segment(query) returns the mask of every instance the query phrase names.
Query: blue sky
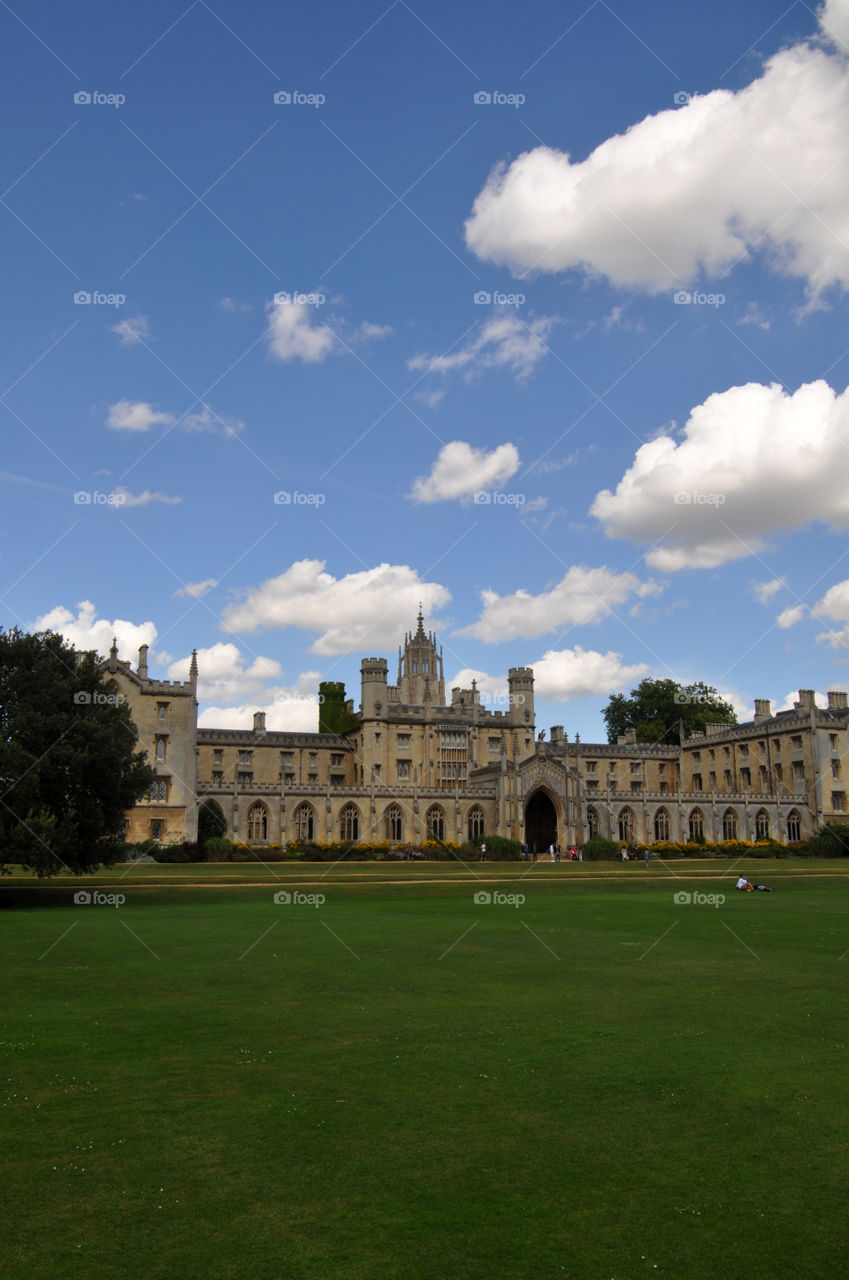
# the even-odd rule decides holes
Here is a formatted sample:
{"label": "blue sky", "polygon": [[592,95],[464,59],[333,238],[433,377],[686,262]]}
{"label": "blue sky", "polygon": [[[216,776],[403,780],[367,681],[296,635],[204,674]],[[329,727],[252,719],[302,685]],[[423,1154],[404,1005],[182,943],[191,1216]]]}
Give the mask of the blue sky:
{"label": "blue sky", "polygon": [[0,488],[0,626],[55,627],[80,646],[106,650],[114,633],[125,658],[149,642],[153,674],[179,679],[198,648],[203,724],[237,727],[265,707],[270,728],[314,729],[318,680],[343,680],[357,700],[362,656],[393,653],[419,606],[443,643],[448,684],[477,680],[486,702],[500,708],[510,665],[535,666],[538,722],[602,741],[606,698],[646,675],[714,683],[745,716],[757,695],[781,707],[798,687],[849,689],[849,395],[846,291],[849,286],[849,4],[721,3],[397,3],[65,5],[34,2],[0,9],[5,119],[0,217],[4,262]]}

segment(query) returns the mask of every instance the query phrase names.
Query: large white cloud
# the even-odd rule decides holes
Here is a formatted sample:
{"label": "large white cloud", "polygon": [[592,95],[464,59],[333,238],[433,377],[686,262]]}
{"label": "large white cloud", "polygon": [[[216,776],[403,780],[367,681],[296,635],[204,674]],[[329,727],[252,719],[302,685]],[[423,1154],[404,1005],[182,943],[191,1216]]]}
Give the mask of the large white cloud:
{"label": "large white cloud", "polygon": [[[825,641],[835,648],[849,648],[849,578],[833,585],[818,602],[810,609],[810,615],[817,619],[824,619],[837,625],[817,636],[818,641]],[[792,626],[804,616],[807,611],[804,606],[799,606],[798,617],[795,610],[787,610],[778,620],[779,626]]]}
{"label": "large white cloud", "polygon": [[[703,277],[713,279],[753,253],[766,253],[781,272],[803,278],[812,296],[833,285],[849,288],[849,155],[845,145],[849,114],[849,61],[841,54],[802,43],[770,58],[761,77],[737,92],[718,90],[647,118],[601,144],[585,160],[573,162],[568,154],[543,145],[495,168],[477,199],[466,225],[467,244],[478,257],[510,266],[516,273],[576,271],[605,276],[615,284],[657,293]],[[849,36],[848,0],[829,0],[824,20],[836,35]]]}
{"label": "large white cloud", "polygon": [[[266,714],[266,729],[270,731],[314,732],[318,730],[319,705],[317,692],[320,675],[316,670],[302,673],[293,684],[287,686],[278,684],[260,687],[258,663],[266,663],[268,659],[257,659],[244,673],[244,683],[238,688],[234,688],[230,696],[230,705],[224,705],[228,695],[223,686],[219,686],[222,705],[213,704],[204,708],[198,719],[199,727],[222,729],[253,729],[253,714],[259,710]],[[199,686],[203,687],[203,670],[208,664],[204,655],[210,651],[198,651]]]}
{"label": "large white cloud", "polygon": [[60,634],[77,649],[83,651],[96,650],[101,657],[107,656],[111,648],[113,637],[117,640],[119,656],[122,660],[130,661],[135,665],[139,647],[143,644],[154,645],[158,630],[152,620],[137,624],[118,618],[111,620],[97,618],[95,605],[90,600],[78,603],[76,616],[64,606],[58,605],[34,621],[33,630],[38,631],[51,630]]}
{"label": "large white cloud", "polygon": [[714,394],[692,411],[680,442],[665,434],[642,446],[614,492],[603,490],[596,497],[591,509],[611,536],[628,538],[639,544],[662,542],[647,554],[647,563],[663,571],[714,567],[760,550],[769,531],[800,528],[818,519],[837,529],[849,525],[849,485],[847,479],[849,428],[849,391],[838,395],[821,379],[789,394],[778,385],[749,384]]}
{"label": "large white cloud", "polygon": [[646,664],[623,665],[621,654],[610,651],[603,653],[576,647],[568,649],[547,651],[533,663],[535,695],[553,701],[561,701],[592,695],[606,695],[637,682],[649,673],[650,667]]}
{"label": "large white cloud", "polygon": [[488,452],[484,449],[477,449],[464,441],[451,441],[441,449],[429,475],[416,478],[410,495],[416,502],[427,503],[453,499],[468,499],[481,490],[501,487],[518,469],[520,462],[518,450],[512,443],[505,443]]}
{"label": "large white cloud", "polygon": [[221,619],[229,631],[250,633],[264,628],[298,627],[321,633],[310,649],[317,654],[332,655],[365,649],[378,653],[397,644],[398,635],[411,626],[421,601],[424,612],[429,615],[450,600],[450,592],[440,584],[422,581],[417,571],[405,565],[381,564],[371,569],[350,574],[338,579],[324,571],[325,561],[305,559],[295,563],[283,573],[248,591],[245,600],[226,608]]}
{"label": "large white cloud", "polygon": [[631,573],[617,573],[605,567],[593,568],[573,566],[553,588],[535,596],[523,588],[505,597],[492,590],[482,590],[483,611],[477,622],[460,630],[457,634],[476,638],[486,642],[496,642],[521,637],[534,637],[567,625],[583,625],[598,622],[635,595],[640,598],[658,593],[662,588],[655,582],[643,582]]}
{"label": "large white cloud", "polygon": [[844,52],[849,52],[849,0],[827,0],[819,12],[820,22],[824,32]]}
{"label": "large white cloud", "polygon": [[[198,675],[198,699],[203,702],[233,702],[240,699],[245,702],[264,693],[270,681],[281,678],[283,672],[279,661],[259,655],[249,663],[234,643],[220,642],[197,651]],[[167,679],[183,681],[188,680],[190,656],[172,662],[167,670]]]}

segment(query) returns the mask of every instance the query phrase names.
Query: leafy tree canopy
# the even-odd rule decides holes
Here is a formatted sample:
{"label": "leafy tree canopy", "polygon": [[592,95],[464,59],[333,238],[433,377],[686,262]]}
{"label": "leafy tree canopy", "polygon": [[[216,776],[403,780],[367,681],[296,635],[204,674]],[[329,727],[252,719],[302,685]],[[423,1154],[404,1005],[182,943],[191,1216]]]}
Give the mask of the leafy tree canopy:
{"label": "leafy tree canopy", "polygon": [[603,712],[609,742],[614,743],[629,730],[635,729],[637,742],[678,742],[678,722],[683,722],[685,735],[695,732],[704,732],[706,724],[711,722],[738,723],[732,705],[720,697],[716,689],[701,682],[683,685],[671,679],[657,680],[646,678],[628,695],[613,694]]}
{"label": "leafy tree canopy", "polygon": [[114,861],[124,847],[124,815],[151,786],[154,775],[137,743],[137,735],[128,707],[114,683],[103,678],[94,653],[78,653],[56,633],[27,634],[17,629],[0,632],[0,863],[24,864],[43,876],[65,872],[84,873]]}

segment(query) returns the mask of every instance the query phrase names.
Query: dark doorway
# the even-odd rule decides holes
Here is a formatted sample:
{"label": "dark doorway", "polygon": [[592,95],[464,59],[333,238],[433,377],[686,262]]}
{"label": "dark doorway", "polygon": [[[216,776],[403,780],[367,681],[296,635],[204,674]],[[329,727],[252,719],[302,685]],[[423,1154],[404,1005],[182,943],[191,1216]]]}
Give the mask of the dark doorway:
{"label": "dark doorway", "polygon": [[532,849],[535,843],[538,852],[547,851],[550,845],[557,841],[557,816],[553,802],[544,791],[538,790],[531,797],[525,806],[525,839]]}

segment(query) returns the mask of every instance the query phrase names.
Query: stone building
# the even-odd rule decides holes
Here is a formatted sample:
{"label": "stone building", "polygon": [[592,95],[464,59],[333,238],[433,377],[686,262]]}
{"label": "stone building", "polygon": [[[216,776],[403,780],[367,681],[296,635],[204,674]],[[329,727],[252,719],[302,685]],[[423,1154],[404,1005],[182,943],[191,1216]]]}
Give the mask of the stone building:
{"label": "stone building", "polygon": [[396,684],[388,684],[388,660],[372,656],[361,661],[361,703],[346,734],[268,731],[261,711],[244,730],[197,729],[197,657],[186,683],[150,680],[147,671],[147,645],[140,649],[137,670],[118,660],[115,645],[102,667],[123,692],[158,777],[150,793],[128,816],[128,839],[172,843],[196,839],[199,806],[217,808],[232,838],[259,846],[299,839],[420,843],[430,836],[458,842],[492,832],[544,847],[582,842],[595,833],[621,840],[683,840],[702,833],[707,840],[772,838],[787,841],[808,837],[826,821],[849,821],[842,770],[849,748],[849,709],[845,692],[829,692],[827,708],[817,708],[813,692],[802,689],[792,711],[771,714],[769,701],[757,700],[754,720],[742,725],[710,724],[707,732],[673,744],[638,744],[631,733],[614,744],[571,741],[561,725],[536,736],[532,668],[510,668],[504,709],[484,708],[477,688],[445,690],[442,653],[419,612],[416,628],[399,648]]}

